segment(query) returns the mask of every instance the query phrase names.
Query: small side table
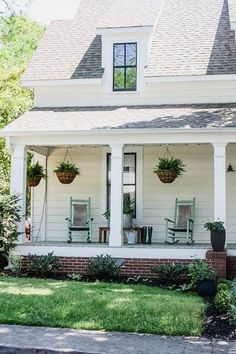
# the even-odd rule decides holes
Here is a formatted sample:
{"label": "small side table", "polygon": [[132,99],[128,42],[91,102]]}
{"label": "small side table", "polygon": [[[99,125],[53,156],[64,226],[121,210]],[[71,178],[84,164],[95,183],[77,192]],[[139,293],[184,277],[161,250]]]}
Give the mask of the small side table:
{"label": "small side table", "polygon": [[[110,230],[110,227],[99,227],[99,243],[106,243],[107,241],[107,234]],[[136,227],[132,228],[128,227],[124,227],[123,230],[123,231],[127,231],[134,230],[137,232],[137,241],[139,245],[141,242],[141,232],[142,228],[140,227]]]}

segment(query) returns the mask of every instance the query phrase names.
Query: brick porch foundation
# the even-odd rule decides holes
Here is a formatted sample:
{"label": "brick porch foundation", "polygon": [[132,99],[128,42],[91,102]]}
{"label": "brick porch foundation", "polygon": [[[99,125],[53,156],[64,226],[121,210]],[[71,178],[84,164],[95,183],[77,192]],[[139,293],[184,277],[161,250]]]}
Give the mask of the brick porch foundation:
{"label": "brick porch foundation", "polygon": [[[121,274],[130,276],[139,275],[145,277],[154,277],[156,274],[151,272],[151,267],[162,264],[171,263],[188,264],[194,261],[193,260],[185,259],[158,259],[136,258],[124,258],[124,264],[121,269]],[[236,278],[236,256],[227,256],[227,251],[219,252],[215,252],[209,249],[206,253],[206,259],[209,264],[216,270],[218,276],[224,278],[231,279]],[[88,261],[89,257],[59,257],[61,265],[59,272],[64,274],[75,273],[86,274]],[[28,270],[28,258],[26,255],[23,260],[23,268]]]}

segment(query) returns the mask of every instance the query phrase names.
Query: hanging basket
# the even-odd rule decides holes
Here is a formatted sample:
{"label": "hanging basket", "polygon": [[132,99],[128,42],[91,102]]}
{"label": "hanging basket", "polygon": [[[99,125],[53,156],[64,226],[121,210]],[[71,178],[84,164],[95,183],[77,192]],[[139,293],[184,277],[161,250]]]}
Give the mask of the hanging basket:
{"label": "hanging basket", "polygon": [[158,177],[162,183],[171,183],[176,179],[177,175],[177,173],[175,171],[171,170],[161,170],[163,171],[158,171],[155,173],[159,176]]}
{"label": "hanging basket", "polygon": [[56,174],[59,181],[63,184],[68,184],[72,183],[75,178],[77,174],[73,172],[67,171],[62,171],[64,172],[58,171],[56,171]]}
{"label": "hanging basket", "polygon": [[27,180],[27,186],[30,187],[34,187],[38,186],[41,180],[42,176],[30,176],[32,177],[28,177]]}

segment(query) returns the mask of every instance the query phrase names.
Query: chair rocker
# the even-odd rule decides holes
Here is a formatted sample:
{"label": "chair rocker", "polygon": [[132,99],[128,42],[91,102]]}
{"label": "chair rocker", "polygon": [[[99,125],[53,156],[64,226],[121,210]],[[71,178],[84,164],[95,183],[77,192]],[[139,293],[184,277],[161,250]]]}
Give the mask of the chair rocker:
{"label": "chair rocker", "polygon": [[86,233],[87,237],[87,242],[89,243],[91,242],[92,234],[92,225],[93,219],[91,216],[91,202],[90,198],[87,200],[73,199],[71,196],[70,201],[70,217],[66,218],[68,231],[67,240],[68,244],[72,242],[72,236],[75,232],[78,235]]}
{"label": "chair rocker", "polygon": [[177,243],[181,239],[186,239],[186,243],[190,245],[194,242],[193,237],[194,226],[195,206],[195,198],[192,200],[179,200],[176,197],[175,205],[175,209],[174,220],[171,220],[165,217],[165,243],[169,244],[173,244]]}

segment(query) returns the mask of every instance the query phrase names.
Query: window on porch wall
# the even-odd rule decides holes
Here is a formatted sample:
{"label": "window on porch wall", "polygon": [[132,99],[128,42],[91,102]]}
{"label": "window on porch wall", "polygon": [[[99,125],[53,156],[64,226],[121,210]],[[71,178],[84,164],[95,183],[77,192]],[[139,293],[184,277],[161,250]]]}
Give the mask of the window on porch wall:
{"label": "window on porch wall", "polygon": [[[135,200],[133,218],[137,217],[136,216],[136,153],[125,153],[124,155],[123,170],[123,198],[129,198],[129,200]],[[106,180],[107,188],[107,209],[111,210],[110,209],[110,205],[111,183],[111,153],[107,154],[107,182]]]}

